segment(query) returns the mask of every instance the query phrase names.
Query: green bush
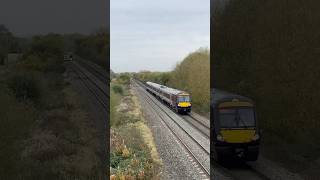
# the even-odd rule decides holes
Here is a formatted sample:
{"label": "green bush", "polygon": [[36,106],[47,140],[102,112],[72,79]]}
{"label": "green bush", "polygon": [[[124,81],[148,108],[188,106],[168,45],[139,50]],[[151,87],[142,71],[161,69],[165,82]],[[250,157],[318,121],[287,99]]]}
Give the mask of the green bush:
{"label": "green bush", "polygon": [[30,49],[30,53],[38,54],[45,57],[53,56],[55,57],[59,57],[62,55],[64,46],[64,40],[62,36],[58,34],[48,34],[44,36],[37,36],[33,37]]}
{"label": "green bush", "polygon": [[56,58],[49,58],[45,68],[45,72],[54,72],[62,74],[65,71],[65,67],[63,66],[63,62],[60,60]]}
{"label": "green bush", "polygon": [[124,84],[129,84],[130,80],[130,74],[128,73],[121,73],[118,79],[119,83]]}
{"label": "green bush", "polygon": [[109,66],[108,58],[110,53],[109,44],[109,33],[105,28],[101,28],[96,31],[96,32],[89,35],[74,37],[75,39],[75,53],[84,58],[94,62],[95,63],[105,68],[108,68]]}
{"label": "green bush", "polygon": [[50,72],[58,73],[62,73],[65,71],[65,67],[63,65],[63,61],[56,57],[45,57],[34,54],[28,54],[30,55],[26,55],[23,59],[17,66],[19,68],[23,70],[36,71],[47,73],[52,73]]}
{"label": "green bush", "polygon": [[30,54],[26,56],[25,56],[21,62],[16,66],[21,69],[26,69],[32,71],[44,71],[44,70],[46,66],[46,59],[34,54]]}
{"label": "green bush", "polygon": [[182,62],[177,65],[172,73],[168,83],[169,86],[189,92],[191,94],[193,109],[199,113],[207,114],[210,110],[210,91],[209,93],[210,85],[210,54],[209,50],[204,48],[200,48],[200,49],[196,51],[189,54]]}
{"label": "green bush", "polygon": [[19,74],[15,74],[8,78],[7,83],[9,88],[13,93],[17,99],[22,100],[29,100],[36,101],[40,98],[41,92],[41,88],[40,84],[39,79],[35,78],[33,75],[25,73],[17,73]]}
{"label": "green bush", "polygon": [[23,161],[21,161],[21,152],[24,148],[23,144],[23,140],[28,137],[30,129],[34,124],[37,118],[37,112],[31,104],[19,103],[15,97],[4,87],[0,85],[0,124],[1,122],[0,131],[0,169],[1,179],[19,179],[18,175],[23,167]]}
{"label": "green bush", "polygon": [[114,92],[119,94],[123,95],[123,90],[122,86],[118,85],[115,85],[112,87]]}

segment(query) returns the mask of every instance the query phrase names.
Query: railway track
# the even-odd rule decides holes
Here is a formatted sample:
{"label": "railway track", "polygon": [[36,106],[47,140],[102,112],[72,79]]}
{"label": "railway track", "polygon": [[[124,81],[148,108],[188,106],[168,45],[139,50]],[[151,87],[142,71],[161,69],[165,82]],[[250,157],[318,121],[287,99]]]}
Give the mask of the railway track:
{"label": "railway track", "polygon": [[[169,124],[165,119],[165,118],[160,115],[159,116],[159,111],[163,113],[165,117],[170,119],[184,131],[200,148],[208,157],[209,159],[210,155],[209,157],[210,152],[204,147],[193,137],[174,120],[166,111],[166,110],[157,103],[151,96],[151,95],[140,89],[138,91],[146,102],[152,107],[152,109],[160,118],[165,125],[172,133],[188,153],[191,158],[195,161],[200,169],[201,169],[205,179],[209,179],[210,177],[210,170],[207,169],[192,151],[191,149],[182,139]],[[142,87],[135,82],[135,86],[136,88],[140,88]]]}
{"label": "railway track", "polygon": [[[206,123],[199,119],[193,116],[192,114],[182,115],[175,112],[177,115],[186,120],[186,122],[187,122],[196,129],[208,139],[210,139],[210,127],[209,123],[210,122]],[[140,83],[139,84],[143,87],[145,87],[145,85]],[[167,104],[162,103],[165,105]]]}
{"label": "railway track", "polygon": [[[236,180],[240,180],[245,179],[243,180],[258,179],[265,180],[270,179],[244,162],[238,161],[236,166],[230,167],[226,167],[222,165],[215,161],[211,161],[211,166],[214,178],[221,177],[221,175],[225,179]],[[210,158],[210,151],[206,150],[202,145],[175,121],[165,109],[158,104],[159,103],[164,104],[154,98],[151,97],[155,97],[143,90],[144,84],[139,82],[135,82],[138,87],[142,88],[143,96],[146,100],[148,97],[150,106],[156,105],[158,109],[165,113],[168,117],[194,141]],[[195,117],[191,114],[185,115],[180,115],[176,113],[179,116],[187,121],[191,125],[209,139],[210,137],[210,125],[206,124],[206,122]],[[163,118],[161,118],[171,132],[173,132],[176,138],[188,149],[188,145],[184,144],[182,139],[178,136],[170,126]],[[199,160],[195,156],[195,161],[197,161],[201,167],[205,169]],[[188,150],[194,158],[194,153],[193,155],[189,148]],[[210,174],[206,169],[206,175]],[[157,113],[156,109],[154,113]],[[220,176],[216,176],[218,173]]]}
{"label": "railway track", "polygon": [[[106,85],[107,80],[104,74],[101,73],[92,66],[88,65],[86,69],[76,62],[70,62],[71,67],[73,71],[80,79],[82,84],[92,93],[103,108],[109,108],[107,102],[109,98],[109,94],[103,89],[102,85],[103,83]],[[261,179],[265,180],[270,178],[257,171],[249,165],[244,162],[239,169],[239,167],[225,167],[215,161],[210,163],[213,170],[213,178],[216,173],[222,174],[226,179]],[[136,88],[142,88],[143,89],[137,90],[148,104],[157,115],[161,111],[165,116],[173,121],[189,138],[193,140],[208,157],[210,157],[210,150],[208,150],[204,147],[178,123],[174,119],[165,109],[157,103],[161,103],[153,97],[151,94],[147,93],[143,88],[144,85],[137,82],[135,82]],[[202,164],[197,155],[193,153],[191,149],[175,131],[168,123],[162,115],[158,115],[161,120],[165,126],[169,129],[176,138],[180,144],[184,147],[186,151],[202,171],[206,180],[210,178],[210,171]],[[184,119],[196,129],[209,139],[210,135],[210,127],[206,123],[190,114],[186,115],[179,116]]]}
{"label": "railway track", "polygon": [[182,118],[186,120],[186,122],[187,122],[195,128],[200,132],[207,138],[210,139],[210,127],[207,126],[200,121],[194,117],[190,115],[180,115]]}
{"label": "railway track", "polygon": [[98,78],[103,82],[107,84],[108,86],[108,82],[109,76],[106,71],[105,71],[100,67],[97,65],[82,59],[83,58],[77,57],[79,64],[83,65],[83,67],[84,67]]}
{"label": "railway track", "polygon": [[210,154],[210,150],[209,150],[206,148],[201,144],[187,131],[178,123],[175,120],[166,110],[157,103],[157,101],[151,98],[152,95],[148,93],[145,93],[158,108],[163,112],[181,129],[197,144],[198,144],[200,148],[201,147],[202,150],[206,152],[207,156],[208,155]]}
{"label": "railway track", "polygon": [[188,115],[192,118],[199,122],[201,125],[205,126],[205,127],[210,129],[210,119],[208,119],[200,117],[201,116],[193,112],[190,112]]}
{"label": "railway track", "polygon": [[109,95],[105,89],[103,89],[102,84],[104,83],[98,81],[96,76],[92,74],[87,71],[76,62],[69,62],[72,70],[80,79],[82,84],[94,95],[97,100],[102,106],[103,108],[108,109],[109,107],[107,103],[109,98]]}

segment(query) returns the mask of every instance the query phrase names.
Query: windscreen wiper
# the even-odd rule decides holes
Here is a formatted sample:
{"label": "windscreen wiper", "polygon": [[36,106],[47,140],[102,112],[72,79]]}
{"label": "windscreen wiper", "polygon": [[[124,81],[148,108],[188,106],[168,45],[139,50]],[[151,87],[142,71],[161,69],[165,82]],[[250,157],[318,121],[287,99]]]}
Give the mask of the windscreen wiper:
{"label": "windscreen wiper", "polygon": [[247,128],[248,128],[248,127],[243,119],[240,118],[240,115],[238,109],[237,111],[237,116],[239,120],[243,125],[242,127]]}

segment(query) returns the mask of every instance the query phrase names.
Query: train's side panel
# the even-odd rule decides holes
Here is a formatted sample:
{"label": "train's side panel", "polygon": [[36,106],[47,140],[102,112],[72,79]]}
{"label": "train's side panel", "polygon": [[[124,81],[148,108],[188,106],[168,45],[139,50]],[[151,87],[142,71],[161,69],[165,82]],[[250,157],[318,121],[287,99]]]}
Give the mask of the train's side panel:
{"label": "train's side panel", "polygon": [[164,92],[163,93],[162,99],[167,103],[170,105],[174,104],[173,103],[170,98],[170,94],[168,94]]}
{"label": "train's side panel", "polygon": [[155,95],[158,96],[158,92],[157,92],[156,88],[148,84],[146,84],[146,88]]}
{"label": "train's side panel", "polygon": [[[183,109],[185,113],[186,111],[183,106],[179,106],[178,108],[178,101],[177,103],[179,93],[178,90],[172,92],[171,94],[171,90],[168,90],[167,87],[157,84],[151,82],[147,82],[146,85],[147,90],[153,94],[161,100],[167,104],[173,109],[178,112],[182,109]],[[190,109],[190,110],[187,110],[189,113],[192,107],[185,107]]]}
{"label": "train's side panel", "polygon": [[168,94],[160,89],[155,87],[150,84],[147,84],[150,90],[158,97],[162,100],[169,104],[169,105],[173,106],[174,104],[170,98],[170,96],[173,96],[169,94]]}

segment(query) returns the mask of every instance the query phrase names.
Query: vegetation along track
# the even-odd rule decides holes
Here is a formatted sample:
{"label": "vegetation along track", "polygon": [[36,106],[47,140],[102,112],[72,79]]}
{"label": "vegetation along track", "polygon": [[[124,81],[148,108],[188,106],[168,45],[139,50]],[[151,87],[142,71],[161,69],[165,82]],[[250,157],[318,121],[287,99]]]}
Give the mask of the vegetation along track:
{"label": "vegetation along track", "polygon": [[[150,106],[155,113],[158,114],[158,115],[167,128],[169,129],[179,142],[185,149],[192,158],[197,164],[200,168],[204,174],[204,176],[206,179],[210,177],[210,173],[191,150],[189,146],[183,141],[163,117],[159,115],[159,109],[161,112],[165,112],[163,113],[176,124],[202,149],[208,157],[209,158],[210,157],[209,154],[210,152],[205,148],[193,137],[185,130],[167,113],[165,109],[163,109],[160,105],[155,102],[155,100],[150,97],[151,95],[147,93],[145,92],[147,91],[140,91],[138,90],[138,92],[140,92],[143,98]],[[135,84],[138,89],[140,86],[141,89],[141,85],[138,85],[136,82]]]}
{"label": "vegetation along track", "polygon": [[87,71],[77,63],[75,62],[70,62],[70,66],[75,73],[77,74],[80,79],[82,83],[96,98],[103,108],[108,109],[109,107],[107,103],[107,102],[109,98],[109,94],[107,93],[107,89],[104,89],[102,86],[103,83],[96,79],[96,77]]}

